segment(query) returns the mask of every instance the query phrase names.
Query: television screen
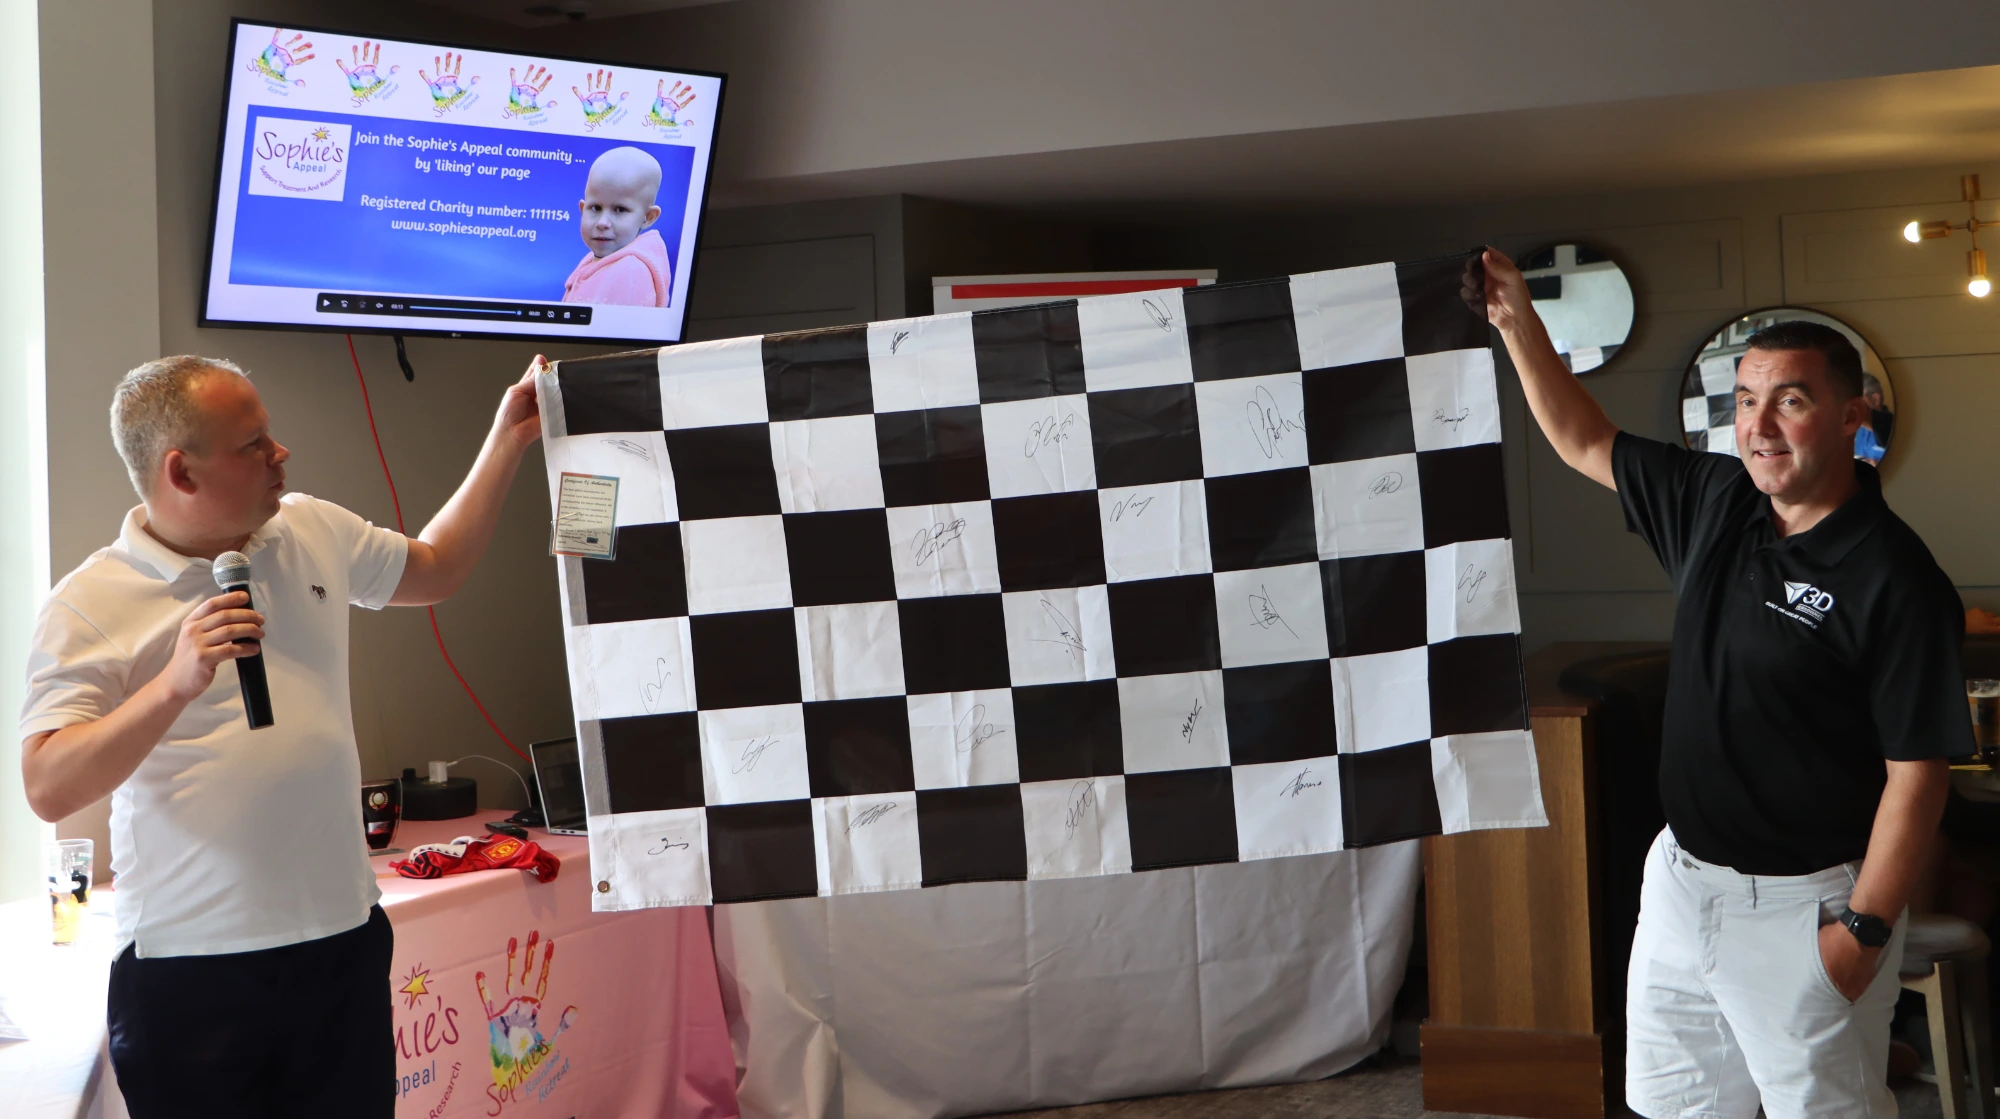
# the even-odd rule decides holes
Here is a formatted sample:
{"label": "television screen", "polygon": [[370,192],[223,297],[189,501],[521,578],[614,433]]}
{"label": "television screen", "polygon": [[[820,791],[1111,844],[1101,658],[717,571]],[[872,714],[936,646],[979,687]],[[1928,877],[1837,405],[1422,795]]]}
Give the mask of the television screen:
{"label": "television screen", "polygon": [[660,344],[680,341],[723,87],[720,75],[651,70],[238,21],[233,24],[202,324],[469,336],[522,336]]}

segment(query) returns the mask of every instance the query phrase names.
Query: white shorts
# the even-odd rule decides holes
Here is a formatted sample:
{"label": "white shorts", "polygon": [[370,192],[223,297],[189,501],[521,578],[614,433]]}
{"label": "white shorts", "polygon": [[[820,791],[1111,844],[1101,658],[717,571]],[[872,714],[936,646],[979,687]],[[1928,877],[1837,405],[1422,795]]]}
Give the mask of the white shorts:
{"label": "white shorts", "polygon": [[1662,831],[1649,852],[1628,980],[1626,1082],[1627,1106],[1650,1119],[1752,1119],[1761,1104],[1770,1119],[1893,1119],[1898,1111],[1886,1083],[1887,1049],[1907,921],[1898,920],[1873,981],[1859,1001],[1849,1002],[1828,978],[1818,948],[1818,930],[1844,908],[1860,864],[1855,862],[1800,877],[1754,876],[1702,862],[1680,850],[1670,831]]}

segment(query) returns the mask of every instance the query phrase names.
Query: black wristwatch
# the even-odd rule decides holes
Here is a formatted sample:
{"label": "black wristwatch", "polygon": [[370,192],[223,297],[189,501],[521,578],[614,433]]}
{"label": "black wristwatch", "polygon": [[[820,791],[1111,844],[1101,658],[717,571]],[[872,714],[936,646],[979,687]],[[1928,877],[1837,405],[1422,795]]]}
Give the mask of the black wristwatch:
{"label": "black wristwatch", "polygon": [[1891,938],[1893,930],[1891,924],[1881,918],[1870,914],[1858,913],[1844,907],[1838,919],[1850,932],[1861,945],[1871,948],[1879,948],[1885,946]]}

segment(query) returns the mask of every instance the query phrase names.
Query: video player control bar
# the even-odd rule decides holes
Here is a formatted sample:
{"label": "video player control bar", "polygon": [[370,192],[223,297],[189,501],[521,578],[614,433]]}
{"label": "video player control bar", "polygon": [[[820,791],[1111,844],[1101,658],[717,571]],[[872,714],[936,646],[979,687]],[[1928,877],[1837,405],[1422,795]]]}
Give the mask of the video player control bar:
{"label": "video player control bar", "polygon": [[506,302],[424,297],[399,297],[321,292],[317,295],[316,310],[320,313],[471,319],[494,322],[590,326],[592,309],[589,305]]}

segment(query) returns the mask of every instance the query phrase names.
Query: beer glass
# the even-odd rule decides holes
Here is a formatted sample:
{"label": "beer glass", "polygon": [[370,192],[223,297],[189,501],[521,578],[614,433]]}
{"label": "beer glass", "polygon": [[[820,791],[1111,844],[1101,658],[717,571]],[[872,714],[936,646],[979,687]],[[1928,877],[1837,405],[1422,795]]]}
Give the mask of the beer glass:
{"label": "beer glass", "polygon": [[1992,765],[2000,754],[2000,680],[1972,679],[1966,684],[1975,738],[1981,763]]}
{"label": "beer glass", "polygon": [[74,944],[80,935],[84,907],[88,904],[94,858],[94,841],[89,839],[68,839],[45,846],[46,875],[52,911],[53,944],[63,945]]}

